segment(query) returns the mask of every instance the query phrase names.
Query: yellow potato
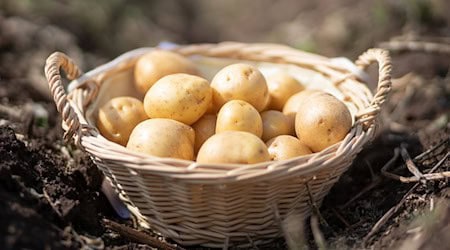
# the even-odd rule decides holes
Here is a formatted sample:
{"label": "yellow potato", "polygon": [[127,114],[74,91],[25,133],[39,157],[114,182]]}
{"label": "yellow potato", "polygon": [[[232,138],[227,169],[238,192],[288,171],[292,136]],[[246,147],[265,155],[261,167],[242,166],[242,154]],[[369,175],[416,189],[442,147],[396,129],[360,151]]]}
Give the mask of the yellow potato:
{"label": "yellow potato", "polygon": [[284,160],[295,157],[310,154],[312,153],[310,149],[305,145],[300,142],[296,137],[288,135],[281,135],[276,137],[275,137],[270,140],[266,143],[270,155],[272,160]]}
{"label": "yellow potato", "polygon": [[325,92],[318,90],[312,89],[308,89],[299,92],[291,96],[286,102],[282,110],[282,111],[285,115],[289,116],[293,115],[295,118],[295,115],[300,105],[304,100],[308,100],[310,95],[317,94],[325,94]]}
{"label": "yellow potato", "polygon": [[195,123],[192,126],[195,132],[195,143],[194,148],[195,152],[199,152],[198,151],[205,141],[210,137],[215,134],[215,130],[217,117],[216,115],[206,114],[208,115],[205,115],[201,118]]}
{"label": "yellow potato", "polygon": [[212,98],[212,90],[207,80],[197,76],[179,73],[166,76],[157,81],[147,93],[144,98],[144,108],[147,114],[151,118],[170,118],[184,123],[190,125],[197,121],[207,110],[209,108]]}
{"label": "yellow potato", "polygon": [[281,111],[284,105],[289,98],[296,93],[304,90],[304,86],[298,81],[293,77],[286,73],[281,72],[270,76],[267,79],[267,83],[271,99],[269,103],[268,109],[271,109]]}
{"label": "yellow potato", "polygon": [[268,161],[271,159],[266,146],[262,140],[253,134],[241,131],[226,131],[214,135],[207,140],[200,149],[197,156],[197,163],[227,163],[250,164]]}
{"label": "yellow potato", "polygon": [[[308,99],[310,95],[315,94],[325,94],[325,92],[319,90],[311,89],[312,90],[307,89],[309,90],[304,90],[297,93],[291,96],[286,102],[283,108],[283,114],[284,114],[289,118],[291,126],[295,131],[295,117],[298,108],[303,101]],[[291,134],[295,136],[295,133]]]}
{"label": "yellow potato", "polygon": [[261,116],[263,124],[263,128],[262,141],[266,141],[279,135],[287,134],[291,134],[294,132],[294,128],[291,124],[290,119],[280,111],[272,110],[261,112]]}
{"label": "yellow potato", "polygon": [[130,150],[160,157],[168,157],[189,160],[194,160],[194,148],[195,132],[191,127],[175,120],[160,118],[146,120],[138,124],[131,133],[127,146]]}
{"label": "yellow potato", "polygon": [[136,88],[143,94],[145,94],[151,86],[164,76],[177,73],[183,73],[195,75],[198,75],[199,73],[194,63],[182,56],[173,52],[161,50],[154,50],[140,57],[136,63],[134,70],[134,75]]}
{"label": "yellow potato", "polygon": [[314,152],[318,152],[342,140],[347,134],[351,128],[352,124],[352,119],[351,114],[345,104],[330,94],[323,94],[319,95],[311,95],[308,99],[308,101],[302,102],[299,107],[295,119],[295,128],[297,136],[300,140]]}
{"label": "yellow potato", "polygon": [[219,110],[225,103],[231,100],[242,100],[248,102],[258,110],[258,112],[263,110],[267,105],[270,98],[266,81],[261,72],[253,66],[241,63],[237,63],[225,67],[216,74],[211,82],[211,86],[213,89],[213,101],[215,110]]}
{"label": "yellow potato", "polygon": [[261,116],[258,112],[253,106],[246,102],[241,100],[232,100],[223,105],[218,113],[217,118],[216,129],[216,133],[218,133],[231,130],[236,131],[244,131],[249,132],[256,135],[256,136],[261,137],[263,133],[263,128]]}
{"label": "yellow potato", "polygon": [[135,98],[131,97],[117,97],[110,100],[101,107],[98,111],[97,127],[102,135],[109,140],[125,146],[126,145],[130,135],[135,126],[142,121],[148,118],[144,110],[142,102]]}

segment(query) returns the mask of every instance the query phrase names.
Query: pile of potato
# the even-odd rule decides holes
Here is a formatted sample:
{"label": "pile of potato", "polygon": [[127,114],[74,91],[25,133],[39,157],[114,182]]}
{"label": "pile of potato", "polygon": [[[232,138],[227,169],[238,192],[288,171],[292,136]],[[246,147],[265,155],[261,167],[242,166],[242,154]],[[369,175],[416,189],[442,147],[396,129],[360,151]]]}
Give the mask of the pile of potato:
{"label": "pile of potato", "polygon": [[135,87],[146,96],[141,100],[126,96],[113,98],[98,110],[97,127],[103,136],[134,151],[160,157],[169,157],[196,161],[200,163],[234,163],[249,164],[274,160],[283,160],[320,151],[342,140],[351,129],[352,119],[350,112],[344,104],[332,95],[318,90],[308,90],[293,77],[281,72],[270,75],[266,78],[256,67],[244,63],[231,64],[221,69],[214,77],[211,82],[201,77],[196,65],[188,59],[171,51],[155,50],[140,57],[134,68]]}

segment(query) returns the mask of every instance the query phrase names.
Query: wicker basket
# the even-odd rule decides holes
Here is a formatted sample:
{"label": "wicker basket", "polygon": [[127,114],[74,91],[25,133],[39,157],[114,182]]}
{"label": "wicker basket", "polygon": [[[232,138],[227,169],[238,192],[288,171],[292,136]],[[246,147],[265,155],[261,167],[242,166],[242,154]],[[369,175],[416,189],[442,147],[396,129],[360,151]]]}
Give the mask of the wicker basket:
{"label": "wicker basket", "polygon": [[[324,88],[345,102],[354,117],[353,127],[344,140],[318,153],[277,162],[267,162],[253,165],[209,164],[198,164],[192,161],[153,157],[129,151],[125,148],[109,141],[100,135],[95,127],[95,110],[109,98],[119,95],[130,95],[139,96],[134,89],[130,88],[133,75],[132,71],[137,58],[154,48],[143,48],[131,51],[85,74],[63,53],[56,52],[48,58],[45,68],[46,76],[58,110],[62,116],[66,139],[74,138],[77,145],[88,153],[116,190],[121,198],[143,226],[147,226],[183,245],[200,245],[212,247],[243,246],[247,244],[261,244],[283,235],[282,222],[292,214],[299,214],[305,218],[311,213],[311,203],[319,205],[332,186],[347,169],[363,146],[373,139],[377,125],[377,116],[391,89],[391,65],[388,53],[380,49],[370,49],[358,58],[356,65],[296,50],[285,46],[269,44],[248,44],[225,42],[227,43],[179,46],[170,49],[176,52],[189,57],[208,75],[235,60],[256,64],[263,71],[272,68],[279,68],[299,77],[308,76],[305,80],[311,82],[310,88]],[[379,67],[378,89],[373,97],[358,71],[363,72],[372,62],[377,62]],[[72,80],[67,94],[62,82],[60,68],[64,71],[68,79]]]}

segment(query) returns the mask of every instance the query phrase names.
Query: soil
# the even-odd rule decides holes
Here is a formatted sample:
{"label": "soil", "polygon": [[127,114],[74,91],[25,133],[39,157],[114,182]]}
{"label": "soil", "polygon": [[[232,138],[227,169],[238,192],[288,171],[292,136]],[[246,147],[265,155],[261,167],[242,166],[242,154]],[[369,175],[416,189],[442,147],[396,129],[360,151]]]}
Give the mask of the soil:
{"label": "soil", "polygon": [[[73,145],[62,140],[61,121],[46,87],[42,72],[45,56],[58,49],[71,51],[71,55],[84,63],[85,68],[105,61],[105,57],[92,50],[85,52],[80,49],[76,42],[75,36],[63,29],[51,26],[52,34],[39,36],[42,25],[36,25],[23,19],[0,16],[0,222],[0,249],[151,249],[144,241],[135,239],[105,225],[105,219],[130,227],[135,227],[133,221],[120,219],[113,210],[101,190],[102,175],[86,154],[80,151]],[[433,55],[422,53],[393,54],[394,64],[394,76],[393,93],[382,115],[383,124],[376,139],[361,152],[350,168],[340,179],[325,199],[320,209],[320,232],[325,240],[321,242],[306,220],[304,246],[312,249],[324,247],[335,249],[450,249],[448,234],[450,223],[450,190],[447,178],[422,183],[414,187],[416,183],[405,183],[385,177],[380,170],[394,155],[394,150],[403,146],[412,158],[439,144],[443,144],[425,157],[414,161],[420,171],[426,173],[449,153],[450,86],[449,55]],[[366,237],[381,217],[398,205],[398,210],[370,237]],[[392,169],[399,175],[410,176],[402,157],[398,157]],[[284,249],[290,246],[283,238],[259,249]],[[435,172],[448,171],[450,167],[449,155]],[[40,46],[23,37],[23,29],[36,38]],[[177,247],[170,239],[157,238],[169,246]],[[51,42],[48,36],[56,37]]]}

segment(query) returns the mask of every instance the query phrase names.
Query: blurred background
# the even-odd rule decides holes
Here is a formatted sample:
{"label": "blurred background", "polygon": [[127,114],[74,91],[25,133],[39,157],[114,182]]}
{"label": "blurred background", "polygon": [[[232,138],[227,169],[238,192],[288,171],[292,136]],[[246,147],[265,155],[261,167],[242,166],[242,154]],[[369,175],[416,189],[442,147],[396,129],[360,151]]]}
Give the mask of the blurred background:
{"label": "blurred background", "polygon": [[[246,0],[155,0],[151,1],[121,0],[74,1],[66,0],[0,0],[0,77],[8,79],[24,79],[45,99],[51,100],[42,71],[46,59],[53,51],[61,51],[69,55],[84,72],[109,61],[121,54],[134,48],[154,46],[163,40],[182,44],[226,41],[282,43],[299,49],[331,57],[338,56],[346,56],[353,60],[366,50],[392,38],[419,38],[450,37],[450,0],[372,0],[368,1],[350,0],[335,1],[331,0],[304,1],[294,0],[262,0],[258,1]],[[442,75],[448,73],[448,59],[442,57],[418,56],[412,54],[401,58],[398,67],[394,67],[394,76],[398,77],[412,71],[431,76],[437,74]]]}
{"label": "blurred background", "polygon": [[[83,1],[56,0],[0,0],[0,32],[1,36],[0,47],[3,51],[10,46],[43,46],[40,40],[46,40],[45,44],[53,50],[57,49],[74,53],[69,47],[74,45],[82,50],[106,59],[110,59],[124,52],[137,47],[153,46],[162,41],[172,41],[178,43],[192,43],[230,41],[255,42],[270,42],[286,44],[296,48],[330,56],[342,55],[354,58],[367,49],[394,36],[406,35],[449,36],[450,11],[450,0],[373,0],[369,1],[349,0],[336,1],[332,0],[305,1],[291,0],[263,0],[259,1],[243,0],[214,1],[206,0],[167,0],[161,1],[113,0]],[[7,37],[23,32],[23,44],[8,45]],[[13,15],[21,17],[12,19]]]}

